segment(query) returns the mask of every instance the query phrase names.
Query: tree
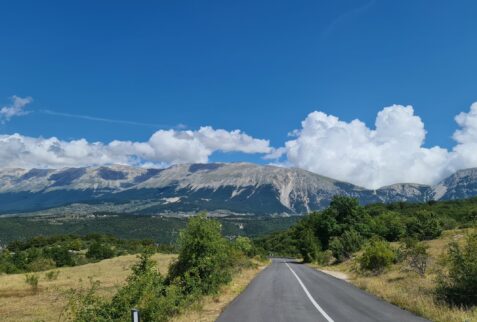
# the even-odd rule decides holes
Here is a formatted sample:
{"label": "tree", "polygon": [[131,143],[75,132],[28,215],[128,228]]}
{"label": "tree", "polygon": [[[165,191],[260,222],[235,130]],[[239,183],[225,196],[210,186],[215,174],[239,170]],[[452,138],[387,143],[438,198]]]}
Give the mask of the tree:
{"label": "tree", "polygon": [[246,255],[249,256],[251,256],[253,251],[253,244],[249,237],[239,236],[235,239],[234,244],[234,246]]}
{"label": "tree", "polygon": [[396,212],[392,212],[388,211],[379,215],[375,219],[375,229],[377,234],[382,237],[388,241],[397,241],[401,236],[405,234],[406,228],[405,224],[400,214]]}
{"label": "tree", "polygon": [[302,225],[298,225],[296,232],[296,237],[298,241],[298,249],[305,263],[309,263],[314,261],[317,257],[318,253],[320,250],[319,240],[315,236],[310,226]]}
{"label": "tree", "polygon": [[48,250],[48,252],[51,257],[54,261],[58,267],[67,266],[74,266],[75,264],[74,258],[67,248],[68,247],[60,246],[55,246]]}
{"label": "tree", "polygon": [[333,211],[325,210],[322,212],[318,212],[312,213],[308,216],[303,219],[297,226],[301,225],[310,227],[317,238],[318,238],[323,249],[328,249],[330,238],[333,236],[339,235],[341,232],[341,228],[338,224],[336,219],[336,215]]}
{"label": "tree", "polygon": [[216,292],[221,284],[228,282],[231,278],[231,266],[229,254],[230,248],[228,242],[221,235],[221,226],[219,222],[215,220],[207,218],[206,214],[200,214],[189,219],[187,228],[180,233],[179,240],[179,255],[177,261],[171,265],[169,277],[170,281],[177,280],[182,287],[184,287],[187,293],[191,293],[198,292],[203,294],[207,294]]}
{"label": "tree", "polygon": [[353,229],[351,229],[344,232],[340,237],[336,237],[332,238],[331,242],[329,247],[337,261],[340,262],[350,258],[352,254],[360,249],[364,239],[358,232]]}
{"label": "tree", "polygon": [[91,244],[86,254],[86,257],[98,260],[106,259],[111,258],[114,256],[114,252],[112,249],[110,245],[106,244],[96,241]]}

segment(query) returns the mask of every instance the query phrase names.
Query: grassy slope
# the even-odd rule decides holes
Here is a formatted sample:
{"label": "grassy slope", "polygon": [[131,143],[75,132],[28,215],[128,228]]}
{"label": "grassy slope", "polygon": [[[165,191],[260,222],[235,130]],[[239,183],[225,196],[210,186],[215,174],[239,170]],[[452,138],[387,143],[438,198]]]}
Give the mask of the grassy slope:
{"label": "grassy slope", "polygon": [[457,308],[452,308],[434,301],[433,292],[435,285],[436,272],[439,267],[439,261],[442,255],[446,252],[448,243],[453,240],[462,240],[462,238],[469,230],[454,230],[444,232],[441,238],[425,242],[429,245],[429,250],[431,261],[427,273],[425,277],[419,277],[416,273],[408,271],[405,263],[395,265],[386,272],[378,276],[364,276],[356,273],[356,263],[352,260],[346,262],[339,265],[324,267],[327,270],[345,272],[348,276],[350,282],[365,290],[382,298],[387,301],[434,321],[441,322],[454,322],[477,321],[477,307],[472,310],[465,310]]}
{"label": "grassy slope", "polygon": [[[66,292],[70,289],[76,289],[82,287],[86,288],[90,286],[89,278],[100,281],[100,285],[98,294],[105,297],[111,297],[119,286],[123,284],[130,273],[131,266],[137,261],[135,255],[126,255],[90,264],[74,267],[70,267],[57,269],[60,273],[56,281],[48,281],[45,276],[46,271],[37,273],[40,277],[38,294],[33,294],[30,287],[25,283],[25,274],[0,275],[0,316],[2,322],[51,321],[63,321],[61,314],[67,302]],[[241,293],[252,279],[265,267],[267,263],[258,262],[255,268],[246,269],[235,275],[230,284],[224,285],[218,295],[205,297],[202,301],[191,307],[187,311],[173,319],[174,322],[198,321],[203,322],[215,321],[222,311],[237,295]],[[157,254],[152,257],[157,263],[161,273],[166,274],[171,261],[176,258],[177,255]]]}
{"label": "grassy slope", "polygon": [[[99,295],[112,296],[114,292],[125,280],[130,273],[130,268],[136,261],[136,255],[126,255],[83,266],[61,268],[57,280],[49,281],[45,278],[45,272],[39,272],[40,280],[38,293],[34,294],[26,283],[24,274],[0,275],[0,317],[3,322],[44,321],[61,321],[60,316],[66,302],[65,292],[72,288],[89,287],[89,278],[100,281]],[[177,255],[156,254],[153,258],[157,261],[159,269],[163,274],[167,273],[168,265]]]}

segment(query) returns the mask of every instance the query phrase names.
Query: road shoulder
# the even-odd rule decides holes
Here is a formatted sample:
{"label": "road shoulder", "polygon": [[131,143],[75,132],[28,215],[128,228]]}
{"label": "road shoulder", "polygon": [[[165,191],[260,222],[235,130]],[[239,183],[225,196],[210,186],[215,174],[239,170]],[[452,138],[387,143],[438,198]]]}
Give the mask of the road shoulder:
{"label": "road shoulder", "polygon": [[188,322],[192,321],[197,322],[211,322],[215,321],[227,306],[230,303],[243,292],[252,280],[264,269],[271,263],[266,262],[264,263],[257,263],[257,266],[253,268],[245,269],[235,275],[230,283],[223,286],[217,295],[211,295],[204,297],[201,301],[189,308],[184,312],[170,320],[173,322]]}

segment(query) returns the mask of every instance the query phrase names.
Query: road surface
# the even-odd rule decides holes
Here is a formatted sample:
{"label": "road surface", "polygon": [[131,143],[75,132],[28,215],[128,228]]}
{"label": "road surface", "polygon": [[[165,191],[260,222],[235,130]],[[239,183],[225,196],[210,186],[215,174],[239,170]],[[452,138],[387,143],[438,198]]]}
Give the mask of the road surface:
{"label": "road surface", "polygon": [[309,322],[421,322],[428,321],[381,300],[367,293],[348,283],[298,263],[292,260],[282,259],[273,259],[272,263],[253,280],[243,293],[232,302],[218,318],[217,322],[286,322],[290,321]]}

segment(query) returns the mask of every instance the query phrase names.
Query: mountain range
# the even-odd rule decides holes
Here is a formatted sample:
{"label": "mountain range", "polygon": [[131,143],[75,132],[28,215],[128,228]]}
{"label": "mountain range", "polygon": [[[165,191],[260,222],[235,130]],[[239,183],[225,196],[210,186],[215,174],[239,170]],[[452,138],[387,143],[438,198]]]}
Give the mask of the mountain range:
{"label": "mountain range", "polygon": [[477,168],[461,170],[433,186],[408,183],[396,184],[372,190],[326,177],[300,169],[245,163],[209,163],[205,164],[187,164],[175,165],[165,169],[150,169],[118,165],[95,167],[52,169],[5,169],[0,171],[0,213],[6,214],[32,212],[61,207],[70,211],[74,208],[93,210],[111,210],[128,213],[147,214],[185,214],[203,210],[214,212],[267,215],[274,214],[301,214],[326,207],[334,195],[344,195],[358,198],[362,204],[381,202],[385,203],[401,201],[418,202],[433,200],[444,200],[459,199],[477,196]]}

